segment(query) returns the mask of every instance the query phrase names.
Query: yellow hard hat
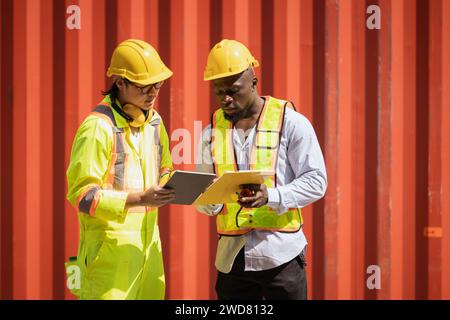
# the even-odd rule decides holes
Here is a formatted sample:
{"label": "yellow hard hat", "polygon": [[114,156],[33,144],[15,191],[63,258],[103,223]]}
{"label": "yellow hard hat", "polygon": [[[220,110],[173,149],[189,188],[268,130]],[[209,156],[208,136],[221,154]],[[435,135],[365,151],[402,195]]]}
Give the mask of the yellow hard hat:
{"label": "yellow hard hat", "polygon": [[149,44],[143,41],[134,39],[129,39],[120,43],[113,52],[110,65],[107,71],[107,76],[110,77],[113,75],[123,77],[134,83],[139,84],[144,86],[165,80],[171,77],[173,73],[162,61],[157,51]]}
{"label": "yellow hard hat", "polygon": [[206,67],[204,73],[204,80],[212,80],[237,74],[244,71],[249,67],[258,67],[259,63],[252,55],[246,46],[235,40],[224,39],[214,46],[209,53]]}

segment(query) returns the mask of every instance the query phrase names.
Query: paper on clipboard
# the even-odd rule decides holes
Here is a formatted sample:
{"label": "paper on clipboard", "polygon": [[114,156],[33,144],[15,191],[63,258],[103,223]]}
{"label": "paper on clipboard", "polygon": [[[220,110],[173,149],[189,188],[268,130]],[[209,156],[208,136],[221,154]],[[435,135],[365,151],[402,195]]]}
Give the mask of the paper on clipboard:
{"label": "paper on clipboard", "polygon": [[263,184],[266,179],[274,175],[274,171],[245,170],[243,171],[231,172],[226,172],[203,192],[194,202],[195,205],[217,204],[237,202],[237,197],[236,192],[240,192],[240,185],[245,184]]}

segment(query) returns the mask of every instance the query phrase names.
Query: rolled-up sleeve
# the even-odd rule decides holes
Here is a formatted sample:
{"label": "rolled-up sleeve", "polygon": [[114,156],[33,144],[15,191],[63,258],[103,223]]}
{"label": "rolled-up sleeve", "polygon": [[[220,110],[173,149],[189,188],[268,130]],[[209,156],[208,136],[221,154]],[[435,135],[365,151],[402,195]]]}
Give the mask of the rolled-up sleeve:
{"label": "rolled-up sleeve", "polygon": [[67,174],[68,188],[67,199],[78,211],[95,217],[104,220],[109,220],[122,221],[126,214],[125,206],[128,192],[105,189],[104,184],[110,163],[113,145],[113,133],[111,125],[104,120],[96,117],[91,116],[86,119],[77,131],[72,147],[70,161],[66,174]]}

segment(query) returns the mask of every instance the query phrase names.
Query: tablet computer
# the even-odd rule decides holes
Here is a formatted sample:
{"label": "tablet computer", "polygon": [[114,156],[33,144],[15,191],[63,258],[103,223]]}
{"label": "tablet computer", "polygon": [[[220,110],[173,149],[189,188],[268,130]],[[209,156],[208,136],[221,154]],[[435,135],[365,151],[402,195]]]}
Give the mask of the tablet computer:
{"label": "tablet computer", "polygon": [[216,177],[216,174],[197,172],[191,171],[175,170],[167,182],[163,187],[166,188],[175,190],[175,199],[169,203],[174,204],[179,204],[190,205],[198,198],[200,194],[206,190]]}

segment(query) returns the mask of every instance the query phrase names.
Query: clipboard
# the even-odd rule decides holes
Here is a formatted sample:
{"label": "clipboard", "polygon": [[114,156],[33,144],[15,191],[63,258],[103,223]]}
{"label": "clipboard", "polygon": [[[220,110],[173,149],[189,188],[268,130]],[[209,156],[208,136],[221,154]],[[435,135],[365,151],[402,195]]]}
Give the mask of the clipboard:
{"label": "clipboard", "polygon": [[215,174],[206,173],[190,171],[176,170],[171,174],[169,179],[163,187],[166,188],[175,190],[175,199],[169,203],[173,204],[178,204],[191,205],[195,200],[212,182],[216,178]]}
{"label": "clipboard", "polygon": [[266,179],[274,175],[274,171],[242,170],[244,171],[230,172],[226,172],[212,184],[195,200],[194,204],[197,205],[216,204],[231,203],[236,202],[238,198],[236,193],[240,191],[240,185],[247,184],[263,184]]}

